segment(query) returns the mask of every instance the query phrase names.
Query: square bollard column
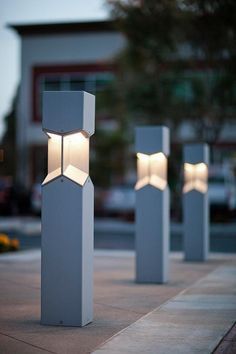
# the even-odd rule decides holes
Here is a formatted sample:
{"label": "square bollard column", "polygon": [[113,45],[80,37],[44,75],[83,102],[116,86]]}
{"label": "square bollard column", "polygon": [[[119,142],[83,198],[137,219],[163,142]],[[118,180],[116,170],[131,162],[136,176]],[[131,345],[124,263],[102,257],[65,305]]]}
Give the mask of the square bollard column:
{"label": "square bollard column", "polygon": [[167,157],[169,154],[169,130],[167,127],[155,126],[136,127],[136,142],[135,147],[137,154],[138,180],[135,187],[136,191],[136,281],[140,283],[164,283],[168,281],[169,255],[169,190],[167,182]]}
{"label": "square bollard column", "polygon": [[185,261],[204,261],[208,258],[209,240],[209,216],[208,195],[207,191],[208,187],[208,174],[209,152],[207,144],[191,144],[184,146],[184,174],[185,182],[183,190],[183,207],[184,229],[184,245]]}
{"label": "square bollard column", "polygon": [[43,129],[48,136],[48,174],[42,185],[42,246],[41,281],[41,324],[71,326],[83,326],[91,322],[93,318],[93,250],[94,228],[94,189],[89,174],[89,137],[94,133],[95,109],[95,97],[85,92],[65,92],[44,92],[43,99]]}

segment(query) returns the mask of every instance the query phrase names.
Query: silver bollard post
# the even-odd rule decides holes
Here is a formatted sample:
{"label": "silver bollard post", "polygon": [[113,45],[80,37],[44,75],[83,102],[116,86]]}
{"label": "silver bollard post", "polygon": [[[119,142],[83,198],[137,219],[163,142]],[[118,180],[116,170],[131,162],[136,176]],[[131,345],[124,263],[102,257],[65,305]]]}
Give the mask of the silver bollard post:
{"label": "silver bollard post", "polygon": [[44,92],[43,99],[43,129],[48,137],[48,174],[42,185],[42,254],[41,277],[41,323],[49,325],[76,326],[84,326],[93,320],[93,248],[94,226],[94,188],[89,175],[89,137],[94,133],[95,113],[95,97],[85,92],[79,91],[65,92]]}
{"label": "silver bollard post", "polygon": [[167,157],[169,154],[169,128],[160,126],[147,126],[136,128],[136,143],[138,178],[135,188],[136,190],[136,281],[142,283],[163,283],[168,281],[169,255],[169,190],[167,182]]}
{"label": "silver bollard post", "polygon": [[208,174],[209,152],[207,144],[189,144],[184,147],[184,176],[185,182],[183,190],[183,214],[184,222],[184,243],[185,261],[204,261],[208,258],[209,238],[209,216],[208,195],[207,191],[208,187]]}

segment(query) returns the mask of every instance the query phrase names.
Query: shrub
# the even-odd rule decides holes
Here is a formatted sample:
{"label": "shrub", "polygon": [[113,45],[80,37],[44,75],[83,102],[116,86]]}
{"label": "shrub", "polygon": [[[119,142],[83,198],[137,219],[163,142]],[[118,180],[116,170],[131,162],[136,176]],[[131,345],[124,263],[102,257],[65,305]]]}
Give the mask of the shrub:
{"label": "shrub", "polygon": [[0,234],[0,253],[1,253],[9,251],[15,251],[19,249],[20,244],[18,239],[11,239],[5,234]]}

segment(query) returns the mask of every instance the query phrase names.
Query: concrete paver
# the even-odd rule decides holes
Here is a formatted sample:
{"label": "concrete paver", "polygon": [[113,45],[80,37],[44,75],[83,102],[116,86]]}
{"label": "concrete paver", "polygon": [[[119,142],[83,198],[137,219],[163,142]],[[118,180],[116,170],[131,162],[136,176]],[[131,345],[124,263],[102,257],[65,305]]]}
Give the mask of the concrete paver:
{"label": "concrete paver", "polygon": [[0,333],[0,343],[1,353],[6,354],[4,353],[24,354],[41,354],[50,353],[50,352],[41,348],[38,348],[35,346],[30,345],[14,338],[6,335],[1,335]]}
{"label": "concrete paver", "polygon": [[[29,251],[12,254],[0,255],[0,335],[0,353],[8,354],[49,352],[61,354],[71,354],[90,353],[120,331],[126,328],[194,283],[211,272],[222,264],[225,264],[232,267],[236,262],[236,256],[214,255],[207,263],[183,263],[181,254],[172,254],[171,259],[171,278],[169,283],[164,285],[150,285],[134,284],[134,252],[100,251],[95,251],[94,300],[94,322],[83,328],[40,326],[40,251]],[[169,320],[178,322],[179,310],[167,310]],[[201,289],[209,291],[204,283],[200,283]],[[217,285],[217,278],[211,282],[214,289]],[[231,284],[230,278],[226,278],[224,284]],[[195,296],[200,291],[198,286],[195,292]],[[185,295],[190,295],[193,288]],[[231,297],[231,292],[226,293]],[[198,309],[196,315],[200,314]]]}
{"label": "concrete paver", "polygon": [[213,354],[231,354],[236,353],[236,322],[231,329],[229,331],[218,345]]}
{"label": "concrete paver", "polygon": [[[211,273],[196,283],[190,288],[173,298],[163,305],[147,315],[143,317],[110,340],[94,352],[94,354],[123,353],[129,354],[134,353],[138,354],[140,353],[151,354],[155,353],[162,354],[168,353],[179,354],[211,353],[227,331],[232,325],[236,318],[236,266],[229,265],[219,267]],[[208,294],[201,293],[201,289],[208,287]],[[227,285],[228,288],[225,294],[223,293]]]}

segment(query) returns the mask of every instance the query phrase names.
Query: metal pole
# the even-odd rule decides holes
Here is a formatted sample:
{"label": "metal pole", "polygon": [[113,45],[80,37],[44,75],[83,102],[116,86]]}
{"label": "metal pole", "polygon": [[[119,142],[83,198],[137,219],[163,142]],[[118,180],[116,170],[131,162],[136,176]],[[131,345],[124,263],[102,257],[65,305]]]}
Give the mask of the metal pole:
{"label": "metal pole", "polygon": [[85,92],[44,92],[43,101],[43,129],[48,136],[48,174],[42,185],[42,245],[41,286],[41,323],[49,325],[78,326],[83,326],[92,321],[93,317],[93,248],[94,226],[94,189],[89,174],[89,138],[94,132],[95,97]]}
{"label": "metal pole", "polygon": [[207,144],[189,144],[184,146],[184,174],[185,182],[183,190],[183,203],[184,225],[184,243],[185,261],[204,261],[208,258],[209,240],[209,217],[208,194],[207,190],[208,186],[207,180],[208,176],[209,150]]}
{"label": "metal pole", "polygon": [[135,148],[137,153],[138,171],[138,180],[135,187],[136,191],[136,281],[142,283],[164,283],[168,281],[169,255],[169,190],[167,182],[167,157],[169,154],[169,128],[160,126],[146,126],[136,128],[136,144]]}

